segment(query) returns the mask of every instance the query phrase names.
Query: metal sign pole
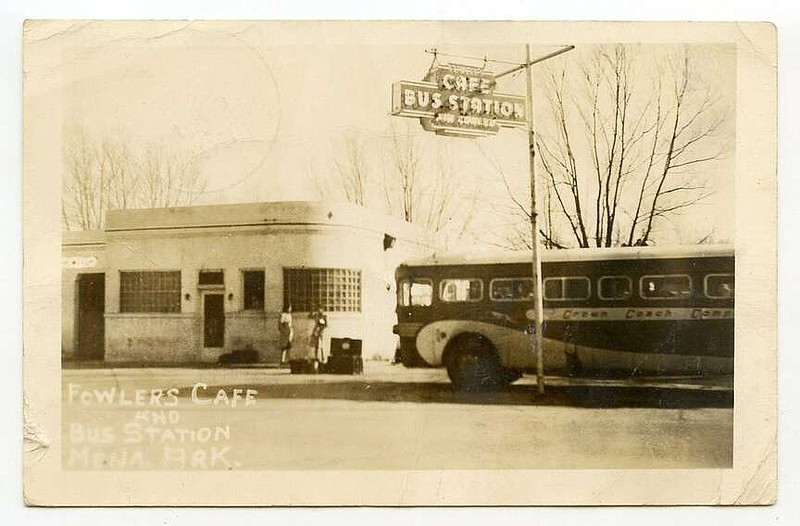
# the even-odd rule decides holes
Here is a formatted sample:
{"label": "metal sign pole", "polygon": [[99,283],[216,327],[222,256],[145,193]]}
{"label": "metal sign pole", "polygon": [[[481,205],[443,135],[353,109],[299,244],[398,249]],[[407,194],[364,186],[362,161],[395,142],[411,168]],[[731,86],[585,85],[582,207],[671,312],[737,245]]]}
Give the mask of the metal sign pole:
{"label": "metal sign pole", "polygon": [[537,389],[539,394],[544,394],[544,378],[542,337],[543,321],[543,307],[540,250],[539,245],[538,210],[537,203],[535,171],[535,157],[536,147],[533,120],[533,94],[531,64],[530,45],[526,43],[526,62],[527,106],[528,114],[527,123],[529,154],[530,184],[531,208],[530,217],[532,236],[532,257],[534,308],[534,331],[533,344],[536,361]]}
{"label": "metal sign pole", "polygon": [[530,180],[532,249],[533,291],[535,300],[534,313],[534,335],[532,339],[533,351],[536,357],[537,389],[540,395],[544,393],[543,342],[543,301],[538,220],[538,212],[536,190],[535,165],[536,142],[533,121],[533,94],[531,66],[572,50],[574,46],[567,46],[547,55],[531,60],[530,45],[526,43],[526,58],[525,63],[514,67],[495,76],[496,79],[513,73],[525,68],[527,88],[526,98]]}

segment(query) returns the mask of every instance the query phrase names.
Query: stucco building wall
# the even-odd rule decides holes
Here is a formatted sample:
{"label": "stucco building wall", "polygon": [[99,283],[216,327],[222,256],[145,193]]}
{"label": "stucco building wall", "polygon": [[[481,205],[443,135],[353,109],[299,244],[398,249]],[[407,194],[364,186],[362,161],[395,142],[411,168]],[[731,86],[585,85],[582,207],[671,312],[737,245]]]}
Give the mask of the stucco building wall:
{"label": "stucco building wall", "polygon": [[[328,312],[329,328],[325,335],[324,348],[328,350],[330,337],[362,338],[364,356],[392,357],[396,341],[392,331],[395,303],[394,269],[402,260],[430,252],[429,244],[412,225],[353,206],[306,202],[292,202],[192,207],[165,209],[114,211],[108,213],[102,262],[105,277],[105,360],[111,362],[216,362],[221,354],[249,347],[258,351],[260,361],[273,363],[281,359],[278,347],[278,317],[284,302],[284,268],[331,268],[361,271],[361,312]],[[180,313],[120,312],[120,273],[132,271],[181,271]],[[225,324],[223,348],[203,347],[203,294],[223,294]],[[244,310],[244,270],[263,270],[265,278],[263,310]],[[295,346],[307,345],[312,326],[307,312],[294,312]],[[67,307],[77,294],[72,274],[64,272],[64,326],[75,316]],[[205,286],[198,283],[200,270],[224,271],[224,285]],[[75,336],[64,329],[65,357],[74,356],[69,341],[75,342]],[[77,247],[65,245],[65,256],[76,252]]]}

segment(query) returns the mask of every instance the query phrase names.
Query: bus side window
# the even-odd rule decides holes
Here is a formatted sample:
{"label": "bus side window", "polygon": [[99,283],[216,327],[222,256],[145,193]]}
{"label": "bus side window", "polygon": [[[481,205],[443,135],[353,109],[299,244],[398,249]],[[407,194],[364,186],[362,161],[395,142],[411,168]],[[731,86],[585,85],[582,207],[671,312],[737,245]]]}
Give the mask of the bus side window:
{"label": "bus side window", "polygon": [[640,293],[643,298],[648,299],[679,299],[691,296],[692,290],[692,281],[690,276],[679,274],[674,275],[661,275],[645,276],[641,278],[640,287]]}
{"label": "bus side window", "polygon": [[632,290],[632,281],[630,277],[626,276],[605,276],[598,279],[598,295],[601,300],[620,300],[629,298]]}
{"label": "bus side window", "polygon": [[490,283],[490,296],[493,301],[518,301],[531,300],[533,297],[533,283],[531,278],[495,278]]}
{"label": "bus side window", "polygon": [[559,278],[546,278],[543,283],[544,295],[544,299],[549,300],[556,300],[563,299],[563,281]]}
{"label": "bus side window", "polygon": [[545,278],[543,282],[544,294],[544,299],[549,300],[586,300],[591,296],[590,283],[589,278],[582,276],[574,277],[559,277]]}
{"label": "bus side window", "polygon": [[482,281],[477,279],[470,279],[469,282],[469,287],[468,291],[467,296],[468,301],[480,301],[482,298]]}
{"label": "bus side window", "polygon": [[590,298],[590,279],[583,277],[579,277],[573,278],[564,278],[564,293],[565,299],[572,300],[584,300]]}
{"label": "bus side window", "polygon": [[479,279],[443,279],[440,283],[440,299],[445,302],[481,301],[482,297],[482,281]]}
{"label": "bus side window", "polygon": [[490,292],[492,300],[510,300],[514,299],[513,291],[513,287],[511,282],[507,280],[500,282],[493,282],[490,287]]}
{"label": "bus side window", "polygon": [[705,277],[704,289],[707,297],[717,299],[724,299],[734,297],[735,287],[735,278],[733,274],[710,274]]}

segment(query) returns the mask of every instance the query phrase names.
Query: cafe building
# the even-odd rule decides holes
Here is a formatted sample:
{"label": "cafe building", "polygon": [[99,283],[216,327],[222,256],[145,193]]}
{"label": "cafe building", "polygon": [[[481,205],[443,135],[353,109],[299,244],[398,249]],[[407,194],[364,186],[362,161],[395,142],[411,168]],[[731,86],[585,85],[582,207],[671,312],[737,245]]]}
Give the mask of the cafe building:
{"label": "cafe building", "polygon": [[285,305],[292,305],[295,337],[294,345],[308,345],[313,324],[308,315],[316,305],[327,314],[329,328],[324,334],[323,349],[329,348],[331,337],[362,339],[363,356],[392,358],[397,343],[391,329],[395,321],[395,297],[394,270],[401,261],[433,252],[429,242],[414,225],[357,206],[316,202],[273,202],[263,203],[108,211],[104,231],[66,232],[63,237],[62,262],[62,355],[66,361],[102,361],[122,364],[217,363],[223,355],[242,350],[256,351],[259,363],[279,363],[278,318]]}

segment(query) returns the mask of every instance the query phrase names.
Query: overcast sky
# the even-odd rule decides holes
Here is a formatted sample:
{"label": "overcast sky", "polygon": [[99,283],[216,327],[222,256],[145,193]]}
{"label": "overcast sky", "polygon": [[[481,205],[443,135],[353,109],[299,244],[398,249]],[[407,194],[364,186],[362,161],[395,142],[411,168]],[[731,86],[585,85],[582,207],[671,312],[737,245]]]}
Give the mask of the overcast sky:
{"label": "overcast sky", "polygon": [[[138,143],[157,142],[196,152],[207,186],[197,203],[220,203],[318,198],[313,178],[329,175],[343,135],[357,135],[369,149],[367,162],[372,174],[390,170],[385,153],[392,125],[415,134],[423,153],[423,163],[433,163],[442,152],[452,163],[452,171],[464,189],[480,189],[481,201],[475,224],[478,237],[499,227],[494,208],[508,196],[486,156],[500,162],[513,188],[524,193],[528,179],[526,133],[504,128],[497,136],[479,139],[443,138],[424,131],[415,120],[389,116],[390,83],[397,80],[420,80],[433,58],[423,50],[434,46],[444,52],[514,61],[524,59],[524,45],[466,44],[470,33],[455,31],[445,37],[401,39],[394,30],[387,39],[381,38],[382,25],[368,24],[347,28],[322,27],[322,22],[301,27],[243,23],[169,24],[130,24],[76,23],[58,34],[46,26],[33,28],[27,36],[38,51],[49,50],[48,59],[25,65],[28,78],[36,78],[40,101],[60,108],[61,127],[81,125],[94,134]],[[661,227],[663,241],[686,241],[715,229],[717,237],[732,239],[734,162],[732,150],[726,159],[707,168],[713,195],[698,209]],[[710,47],[695,54],[706,81],[721,102],[731,107],[731,121],[722,140],[733,140],[735,84],[735,58],[728,48]],[[524,75],[501,81],[497,91],[524,94]],[[559,68],[562,61],[580,60],[588,45],[551,61],[548,67]],[[537,76],[536,113],[547,111]],[[559,46],[533,44],[533,55],[547,54]],[[509,66],[494,64],[496,72]],[[571,43],[566,33],[562,42]]]}

